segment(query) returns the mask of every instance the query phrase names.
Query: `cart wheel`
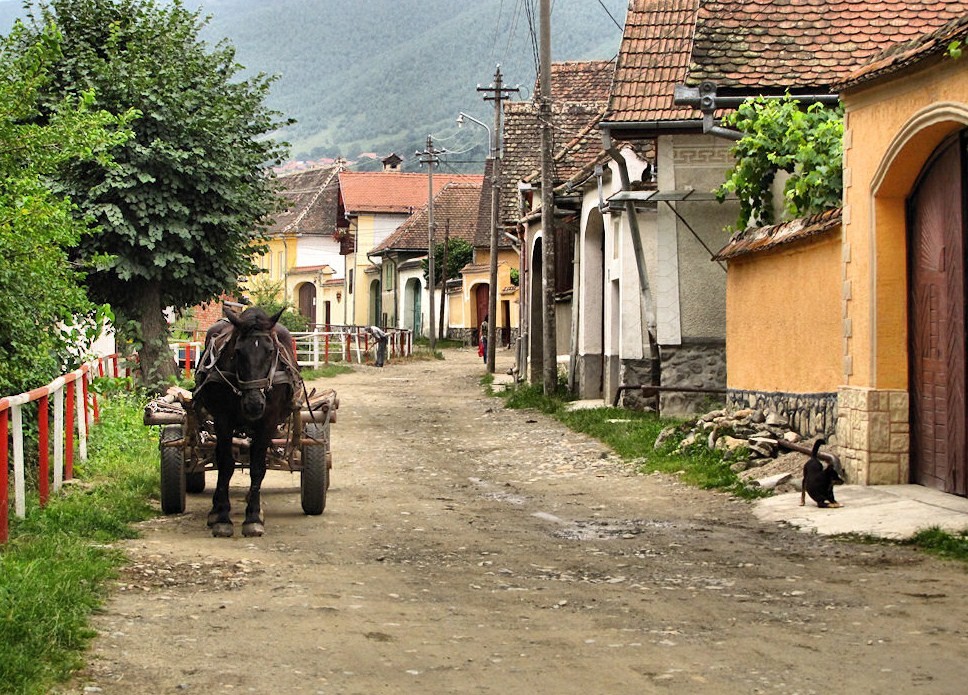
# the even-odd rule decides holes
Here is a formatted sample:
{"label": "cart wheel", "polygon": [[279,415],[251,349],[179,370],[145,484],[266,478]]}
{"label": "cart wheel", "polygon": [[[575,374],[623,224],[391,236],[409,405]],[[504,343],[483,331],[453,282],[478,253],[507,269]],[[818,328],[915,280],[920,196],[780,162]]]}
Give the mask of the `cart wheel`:
{"label": "cart wheel", "polygon": [[307,438],[314,438],[322,440],[320,444],[307,444],[302,447],[301,502],[303,510],[307,515],[317,515],[322,514],[325,508],[329,477],[327,458],[329,442],[323,426],[314,423],[306,424],[303,436]]}
{"label": "cart wheel", "polygon": [[186,491],[189,493],[201,493],[205,491],[206,484],[204,471],[185,474],[186,482]]}
{"label": "cart wheel", "polygon": [[[186,477],[184,471],[184,462],[183,449],[179,447],[167,446],[160,446],[161,458],[161,506],[163,514],[176,514],[184,512],[185,508],[186,484]],[[164,427],[161,434],[161,443],[182,439],[182,425],[170,425]]]}

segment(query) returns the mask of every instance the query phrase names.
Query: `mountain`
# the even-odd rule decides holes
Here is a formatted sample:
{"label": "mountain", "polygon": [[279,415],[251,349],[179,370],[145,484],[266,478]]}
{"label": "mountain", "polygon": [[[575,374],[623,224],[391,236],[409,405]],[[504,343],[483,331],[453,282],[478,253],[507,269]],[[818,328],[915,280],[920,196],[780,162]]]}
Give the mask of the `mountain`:
{"label": "mountain", "polygon": [[[435,145],[451,151],[443,160],[456,168],[479,168],[487,150],[486,133],[473,123],[459,130],[454,120],[462,110],[491,126],[494,106],[475,88],[492,84],[496,66],[500,64],[506,86],[521,85],[517,98],[530,98],[536,74],[538,0],[208,0],[191,2],[212,18],[202,36],[213,43],[225,37],[237,48],[237,58],[249,73],[261,72],[278,76],[268,101],[269,106],[298,121],[279,136],[291,143],[291,155],[298,160],[342,156],[353,160],[368,152],[382,156],[394,151],[404,159],[407,170],[417,168],[414,152],[425,148],[427,134],[434,135]],[[554,60],[610,59],[618,52],[627,0],[554,0],[552,18],[552,52]],[[20,12],[20,0],[0,2],[0,31],[5,31]]]}

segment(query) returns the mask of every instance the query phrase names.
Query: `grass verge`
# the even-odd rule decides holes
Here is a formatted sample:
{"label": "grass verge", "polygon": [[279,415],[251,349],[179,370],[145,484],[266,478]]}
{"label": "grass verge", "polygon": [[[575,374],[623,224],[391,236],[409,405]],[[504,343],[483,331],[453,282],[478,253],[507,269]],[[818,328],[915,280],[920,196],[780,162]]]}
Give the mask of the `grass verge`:
{"label": "grass verge", "polygon": [[917,532],[914,536],[904,542],[904,544],[913,546],[925,552],[946,558],[968,563],[968,529],[957,532],[944,531],[939,527],[931,527]]}
{"label": "grass verge", "polygon": [[655,442],[663,430],[681,424],[679,420],[661,418],[654,414],[608,407],[568,411],[564,399],[545,396],[540,386],[523,384],[499,394],[509,408],[536,410],[553,416],[574,431],[585,433],[605,443],[624,459],[632,462],[640,473],[662,472],[676,474],[686,483],[702,488],[720,490],[745,499],[751,499],[764,496],[764,491],[745,485],[719,451],[711,451],[701,444],[682,452],[677,451],[682,436],[670,436],[656,451]]}
{"label": "grass verge", "polygon": [[352,366],[341,363],[332,363],[321,367],[302,371],[301,376],[305,381],[309,381],[320,378],[331,378],[343,374],[351,373],[355,370]]}
{"label": "grass verge", "polygon": [[131,395],[118,395],[102,402],[101,423],[93,429],[89,442],[89,461],[75,464],[75,480],[52,498],[46,508],[39,510],[37,498],[28,501],[27,519],[11,519],[10,541],[0,548],[0,691],[28,695],[47,693],[52,685],[69,677],[72,671],[83,665],[83,650],[94,635],[87,618],[102,604],[108,584],[125,558],[110,543],[136,535],[130,524],[153,515],[149,499],[158,494],[157,441],[141,422],[143,401]]}

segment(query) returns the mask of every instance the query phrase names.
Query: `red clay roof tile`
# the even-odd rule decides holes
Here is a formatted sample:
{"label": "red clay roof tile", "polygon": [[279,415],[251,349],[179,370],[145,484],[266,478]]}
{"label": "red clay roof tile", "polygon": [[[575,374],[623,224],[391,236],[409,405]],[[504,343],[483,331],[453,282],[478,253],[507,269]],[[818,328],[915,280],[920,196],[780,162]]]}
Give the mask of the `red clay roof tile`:
{"label": "red clay roof tile", "polygon": [[613,122],[659,121],[699,118],[698,112],[688,107],[678,107],[673,104],[673,86],[684,81],[689,63],[694,28],[699,2],[695,0],[631,0],[627,14],[625,29],[615,70],[615,75],[606,121]]}
{"label": "red clay roof tile", "polygon": [[[410,213],[427,204],[428,182],[426,173],[378,172],[362,172],[342,171],[339,175],[340,189],[347,214],[357,214],[361,212],[378,213]],[[479,184],[483,178],[479,175],[454,175],[435,173],[433,178],[435,196],[449,182],[475,182]]]}
{"label": "red clay roof tile", "polygon": [[887,46],[933,30],[968,12],[966,0],[892,0],[880,2],[817,0],[704,0],[699,8],[690,69],[686,80],[690,85],[712,80],[720,88],[748,91],[764,89],[827,90],[871,60]]}

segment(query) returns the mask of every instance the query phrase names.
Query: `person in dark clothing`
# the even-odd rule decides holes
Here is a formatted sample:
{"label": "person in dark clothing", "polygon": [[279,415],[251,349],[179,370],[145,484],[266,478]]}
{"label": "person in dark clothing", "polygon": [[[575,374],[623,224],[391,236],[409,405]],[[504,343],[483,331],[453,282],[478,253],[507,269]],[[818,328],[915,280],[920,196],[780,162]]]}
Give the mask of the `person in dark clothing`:
{"label": "person in dark clothing", "polygon": [[487,341],[488,321],[488,317],[486,314],[479,328],[479,341],[480,349],[479,351],[485,363],[487,362]]}
{"label": "person in dark clothing", "polygon": [[375,366],[379,367],[383,367],[385,363],[387,355],[388,335],[381,327],[375,326],[370,326],[366,329],[369,334],[373,336],[377,343],[376,350],[376,357]]}

